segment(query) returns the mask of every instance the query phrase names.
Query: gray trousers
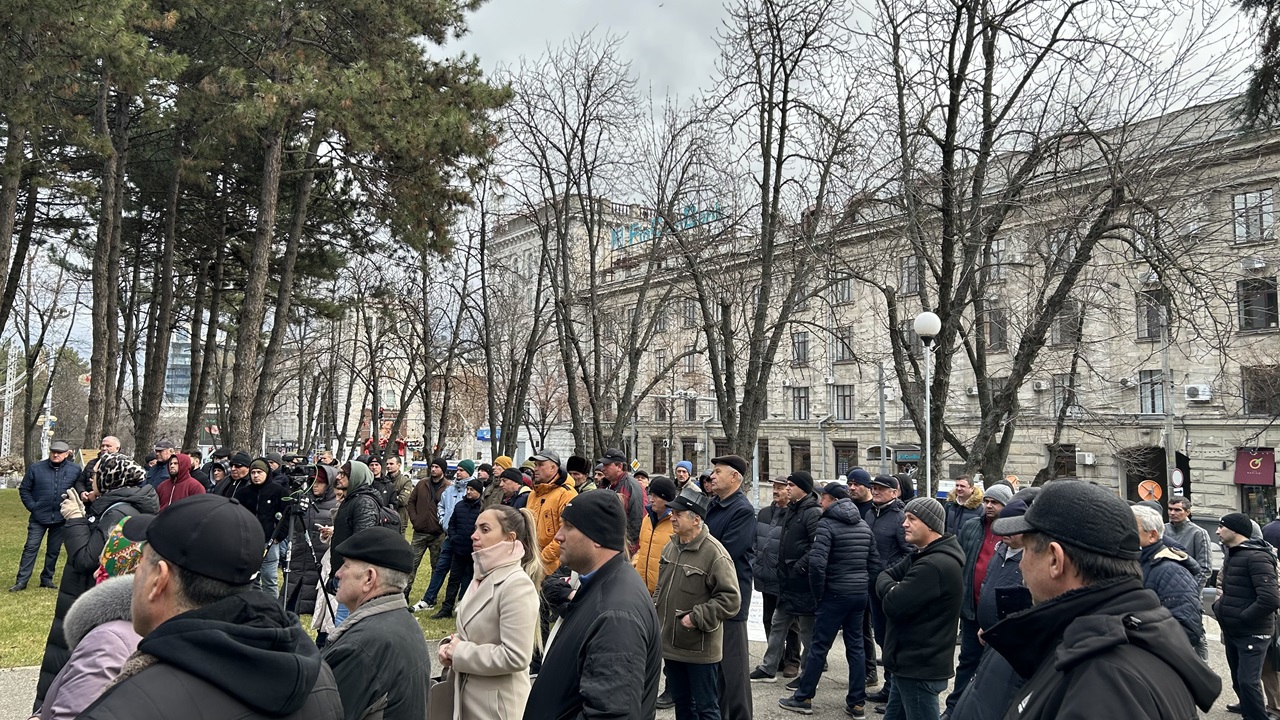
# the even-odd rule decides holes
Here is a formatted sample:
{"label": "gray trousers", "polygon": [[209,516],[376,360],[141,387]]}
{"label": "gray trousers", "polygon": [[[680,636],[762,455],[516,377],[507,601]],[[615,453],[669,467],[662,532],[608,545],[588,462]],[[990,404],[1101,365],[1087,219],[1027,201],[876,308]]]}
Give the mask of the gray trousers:
{"label": "gray trousers", "polygon": [[794,614],[782,606],[775,608],[765,654],[759,667],[765,674],[776,675],[783,658],[787,633],[794,623],[798,630],[801,646],[803,650],[801,661],[802,668],[812,639],[815,620],[815,615],[811,614],[806,615]]}

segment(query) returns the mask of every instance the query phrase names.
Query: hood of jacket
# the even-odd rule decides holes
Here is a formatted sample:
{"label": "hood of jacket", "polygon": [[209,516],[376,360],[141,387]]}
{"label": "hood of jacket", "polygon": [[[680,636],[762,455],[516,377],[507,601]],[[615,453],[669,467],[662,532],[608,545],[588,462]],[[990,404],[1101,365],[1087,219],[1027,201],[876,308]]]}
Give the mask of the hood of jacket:
{"label": "hood of jacket", "polygon": [[96,517],[100,517],[114,505],[123,502],[133,506],[139,513],[154,514],[159,512],[159,497],[154,487],[144,484],[137,486],[124,486],[115,488],[98,497],[90,506],[90,514]]}
{"label": "hood of jacket", "polygon": [[370,467],[361,461],[350,461],[351,471],[348,481],[349,482],[347,490],[348,494],[353,493],[361,487],[373,484],[374,477]]}
{"label": "hood of jacket", "polygon": [[1276,550],[1268,543],[1264,540],[1256,538],[1251,538],[1233,548],[1227,549],[1226,554],[1229,556],[1246,552],[1264,552],[1276,558]]}
{"label": "hood of jacket", "polygon": [[946,504],[953,504],[960,505],[966,509],[970,510],[979,509],[982,505],[984,496],[982,488],[974,487],[969,499],[963,503],[958,503],[955,490],[950,491],[946,498]]}
{"label": "hood of jacket", "polygon": [[572,484],[566,485],[568,478],[567,472],[562,469],[558,474],[556,480],[546,483],[535,483],[532,489],[533,493],[539,495],[546,494],[567,486],[570,489],[575,489]]}
{"label": "hood of jacket", "polygon": [[834,521],[849,525],[856,525],[863,522],[862,518],[858,512],[856,506],[851,500],[845,499],[841,499],[823,511],[822,517],[834,520]]}
{"label": "hood of jacket", "polygon": [[1023,677],[1031,677],[1050,652],[1057,671],[1064,672],[1118,646],[1130,644],[1146,651],[1163,661],[1181,678],[1198,706],[1207,711],[1221,690],[1221,681],[1196,655],[1179,623],[1160,603],[1154,592],[1144,589],[1140,578],[1124,577],[1071,591],[999,622],[983,636]]}
{"label": "hood of jacket", "polygon": [[88,590],[75,601],[63,621],[63,628],[68,648],[73,650],[86,635],[98,626],[115,620],[131,621],[131,599],[133,583],[133,575],[125,575],[120,577],[110,578]]}
{"label": "hood of jacket", "polygon": [[254,589],[182,614],[163,623],[141,641],[137,650],[204,679],[256,711],[273,716],[288,715],[302,708],[320,675],[322,663],[319,651],[303,630],[296,617],[286,613],[275,599]]}
{"label": "hood of jacket", "polygon": [[337,469],[327,465],[318,465],[318,473],[324,475],[326,487],[324,494],[317,498],[312,491],[312,498],[313,502],[322,503],[335,499],[335,489],[334,485],[337,475]]}
{"label": "hood of jacket", "polygon": [[177,460],[178,466],[178,473],[169,477],[175,486],[187,480],[193,479],[191,474],[192,466],[191,457],[183,453],[179,453],[174,456]]}

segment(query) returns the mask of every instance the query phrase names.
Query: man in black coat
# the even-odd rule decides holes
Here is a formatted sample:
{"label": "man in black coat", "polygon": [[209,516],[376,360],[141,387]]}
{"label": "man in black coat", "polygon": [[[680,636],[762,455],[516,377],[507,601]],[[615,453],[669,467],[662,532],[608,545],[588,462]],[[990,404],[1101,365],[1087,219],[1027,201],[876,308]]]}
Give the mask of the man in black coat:
{"label": "man in black coat", "polygon": [[468,482],[464,497],[454,508],[448,528],[448,542],[452,556],[449,577],[444,599],[440,610],[432,616],[435,620],[452,617],[455,605],[470,584],[474,573],[471,537],[475,530],[476,521],[483,510],[481,497],[484,487],[484,482],[474,477]]}
{"label": "man in black coat", "polygon": [[1276,558],[1274,550],[1264,540],[1250,540],[1253,525],[1244,513],[1232,513],[1221,517],[1217,533],[1226,548],[1226,557],[1222,570],[1221,593],[1214,605],[1214,613],[1220,624],[1234,690],[1239,700],[1239,705],[1228,707],[1242,713],[1246,720],[1266,720],[1267,716],[1261,684],[1261,676],[1271,637],[1275,633],[1274,614],[1280,607],[1280,592],[1277,588]]}
{"label": "man in black coat", "polygon": [[1143,505],[1136,505],[1131,508],[1137,522],[1142,553],[1140,557],[1144,586],[1156,593],[1161,602],[1182,625],[1193,647],[1199,648],[1203,638],[1201,589],[1198,583],[1199,564],[1185,552],[1169,544],[1164,538],[1165,524],[1159,511]]}
{"label": "man in black coat", "polygon": [[621,504],[611,493],[591,492],[573,497],[563,508],[560,528],[555,537],[560,546],[562,564],[580,575],[581,586],[571,593],[545,649],[543,667],[550,669],[536,676],[526,706],[524,719],[602,717],[624,720],[650,720],[654,717],[661,665],[661,642],[653,600],[644,582],[622,553],[626,545],[626,518]]}
{"label": "man in black coat", "polygon": [[124,534],[130,541],[147,543],[134,575],[132,618],[134,629],[143,639],[114,682],[79,717],[86,720],[184,720],[191,718],[274,718],[336,720],[344,716],[334,675],[294,616],[287,614],[276,600],[252,589],[251,580],[261,561],[260,522],[236,501],[205,493],[176,503],[154,516],[134,516],[124,523]]}
{"label": "man in black coat", "polygon": [[[763,599],[763,622],[766,638],[771,631],[773,616],[779,600],[780,584],[777,565],[780,551],[782,528],[789,499],[786,476],[777,476],[772,483],[773,503],[761,509],[757,515],[755,554],[752,564],[753,581],[756,590],[760,591]],[[800,650],[798,633],[793,629],[788,632],[784,651],[783,676],[789,678],[799,676]]]}
{"label": "man in black coat", "polygon": [[860,516],[844,484],[832,482],[824,487],[820,499],[823,510],[808,560],[808,579],[818,606],[812,639],[799,684],[793,695],[779,700],[780,707],[804,713],[812,711],[811,704],[831,646],[837,632],[843,630],[848,673],[848,690],[845,697],[846,714],[858,720],[865,717],[864,708],[866,696],[862,637],[863,621],[871,581],[882,569],[871,530]]}
{"label": "man in black coat", "polygon": [[[896,476],[878,475],[871,480],[872,507],[864,513],[864,519],[871,528],[877,544],[877,549],[884,567],[891,567],[912,552],[913,548],[905,539],[903,523],[905,506],[900,497],[900,480]],[[883,651],[885,647],[887,622],[880,597],[875,593],[873,588],[869,598],[869,605],[874,638]],[[892,675],[886,670],[884,684],[879,691],[868,696],[870,702],[887,703],[892,686]]]}
{"label": "man in black coat", "polygon": [[430,653],[419,626],[407,609],[404,590],[413,567],[413,553],[404,536],[384,526],[360,530],[338,547],[346,560],[339,572],[338,600],[351,610],[344,623],[333,631],[323,652],[324,661],[332,668],[342,700],[345,720],[359,720],[378,707],[383,720],[420,720],[425,717],[431,666]]}
{"label": "man in black coat", "polygon": [[706,522],[710,534],[722,544],[734,562],[740,589],[741,605],[738,614],[724,623],[720,705],[721,717],[751,720],[753,713],[752,696],[748,679],[750,656],[746,623],[749,612],[752,582],[752,563],[754,556],[755,510],[741,487],[749,466],[741,456],[729,455],[712,459],[713,469],[705,487],[707,494],[712,496]]}
{"label": "man in black coat", "polygon": [[780,586],[778,607],[774,614],[774,622],[765,653],[759,666],[752,671],[749,677],[752,682],[774,682],[782,660],[787,632],[794,622],[797,627],[802,646],[802,659],[808,651],[812,636],[817,605],[808,577],[809,550],[812,546],[822,512],[814,492],[814,482],[809,472],[797,471],[788,476],[787,489],[790,500],[784,520],[777,568]]}
{"label": "man in black coat", "polygon": [[885,670],[894,677],[885,714],[886,720],[935,720],[938,716],[938,697],[954,674],[953,657],[963,591],[964,554],[954,535],[945,533],[945,518],[943,506],[935,498],[917,497],[904,506],[904,537],[917,550],[882,572],[876,582],[876,590],[887,618],[884,653]]}
{"label": "man in black coat", "polygon": [[1129,506],[1110,489],[1078,480],[1055,480],[1044,485],[1024,516],[998,518],[993,531],[1001,535],[1022,535],[1024,548],[1019,566],[1034,606],[1005,618],[983,633],[983,640],[1006,659],[1018,675],[1029,679],[1014,695],[1004,717],[1019,720],[1047,720],[1066,717],[1081,718],[1172,719],[1197,717],[1196,707],[1208,711],[1221,690],[1221,679],[1197,656],[1177,622],[1151,592],[1142,587],[1137,530]]}
{"label": "man in black coat", "polygon": [[280,543],[274,536],[279,516],[283,516],[285,509],[285,488],[271,479],[269,463],[265,458],[259,458],[251,462],[250,481],[236,492],[235,499],[258,518],[262,531],[259,539],[263,543],[264,551],[257,585],[274,599],[279,596],[278,568],[280,557]]}

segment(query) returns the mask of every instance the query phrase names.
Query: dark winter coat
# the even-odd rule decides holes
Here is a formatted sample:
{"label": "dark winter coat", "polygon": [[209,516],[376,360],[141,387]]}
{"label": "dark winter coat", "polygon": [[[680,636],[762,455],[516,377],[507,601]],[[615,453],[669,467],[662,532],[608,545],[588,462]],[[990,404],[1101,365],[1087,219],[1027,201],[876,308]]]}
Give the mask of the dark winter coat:
{"label": "dark winter coat", "polygon": [[987,571],[981,589],[975,616],[980,628],[985,631],[995,625],[999,618],[996,590],[1004,588],[1017,588],[1023,585],[1020,563],[1023,552],[1019,551],[1010,556],[1007,546],[1002,543],[997,545],[995,553],[987,567]]}
{"label": "dark winter coat", "polygon": [[738,580],[741,598],[741,609],[730,621],[746,621],[749,611],[752,583],[752,561],[754,557],[754,548],[756,513],[745,493],[740,490],[722,501],[717,497],[711,497],[708,513],[705,521],[712,536],[720,542],[733,559]]}
{"label": "dark winter coat", "polygon": [[822,512],[808,560],[808,573],[811,591],[818,604],[828,595],[836,597],[854,597],[868,593],[871,580],[882,571],[877,549],[870,528],[858,514],[852,500],[840,499]]}
{"label": "dark winter coat", "polygon": [[338,506],[332,483],[337,471],[328,466],[318,466],[330,476],[325,493],[318,499],[313,493],[303,501],[292,505],[286,519],[277,530],[276,537],[290,536],[289,556],[280,558],[287,568],[286,583],[284,587],[287,609],[298,614],[310,614],[314,611],[322,558],[330,545],[321,539],[317,525],[331,525]]}
{"label": "dark winter coat", "polygon": [[[737,613],[741,599],[731,558],[720,543],[711,536],[704,523],[696,537],[684,544],[674,534],[662,550],[660,577],[655,595],[655,603],[662,635],[662,655],[664,659],[694,664],[720,663],[723,655],[723,621]],[[687,616],[693,624],[692,628],[684,627],[682,620]]]}
{"label": "dark winter coat", "polygon": [[983,516],[983,491],[979,488],[974,488],[969,500],[963,503],[958,503],[954,490],[949,494],[944,505],[946,532],[959,535],[961,529],[969,520]]}
{"label": "dark winter coat", "polygon": [[152,487],[158,489],[159,485],[170,477],[167,465],[167,461],[163,462],[158,462],[146,470],[146,478],[145,482]]}
{"label": "dark winter coat", "polygon": [[586,717],[605,717],[623,720],[651,720],[655,715],[661,665],[661,640],[653,601],[643,581],[620,553],[598,568],[562,611],[563,621],[547,650],[542,666],[548,670],[538,675],[529,696],[524,716],[525,720],[568,720]]}
{"label": "dark winter coat", "polygon": [[153,514],[158,512],[159,504],[155,489],[144,484],[139,486],[126,486],[113,489],[98,498],[86,508],[86,517],[68,520],[63,530],[63,541],[67,559],[63,569],[53,620],[46,642],[37,688],[37,706],[42,701],[52,681],[71,656],[63,631],[63,620],[77,598],[95,585],[94,575],[100,566],[100,558],[108,533],[121,519],[137,514]]}
{"label": "dark winter coat", "polygon": [[245,720],[261,718],[336,720],[342,717],[342,705],[333,673],[320,657],[318,649],[293,616],[286,613],[275,599],[254,590],[175,616],[159,626],[140,642],[137,653],[127,661],[118,681],[80,716],[84,720],[169,720],[178,716],[188,720]]}
{"label": "dark winter coat", "polygon": [[1221,692],[1221,679],[1198,657],[1175,619],[1161,606],[1155,594],[1143,588],[1138,578],[1124,577],[1068,592],[1003,620],[984,634],[987,644],[1005,657],[1016,672],[1030,679],[1015,695],[1004,716],[1006,720],[1050,720],[1056,718],[1107,718],[1180,720],[1197,717],[1196,707],[1207,711]]}
{"label": "dark winter coat", "polygon": [[235,495],[236,501],[253,513],[262,527],[264,544],[270,541],[275,532],[278,521],[277,514],[283,515],[286,510],[284,499],[287,489],[268,478],[260,486],[251,482],[241,487]]}
{"label": "dark winter coat", "polygon": [[367,709],[380,703],[385,704],[381,717],[387,720],[420,720],[426,716],[426,702],[432,665],[429,651],[420,627],[409,612],[402,592],[395,592],[370,600],[349,615],[342,625],[331,633],[322,657],[333,672],[342,700],[345,720],[361,720]]}
{"label": "dark winter coat", "polygon": [[781,587],[777,570],[781,540],[782,524],[787,509],[771,504],[760,510],[757,516],[754,555],[751,566],[755,589],[762,593],[777,596]]}
{"label": "dark winter coat", "polygon": [[344,564],[345,558],[335,549],[355,533],[378,524],[379,502],[376,492],[372,487],[365,485],[347,495],[339,507],[334,519],[334,529],[330,540],[331,576],[336,576],[337,570]]}
{"label": "dark winter coat", "polygon": [[974,620],[976,611],[974,578],[979,554],[982,549],[988,524],[984,517],[979,516],[967,522],[961,529],[957,538],[965,557],[963,569],[963,578],[964,584],[961,611],[961,616],[966,620]]}
{"label": "dark winter coat", "polygon": [[1251,635],[1271,635],[1275,631],[1273,619],[1275,611],[1280,608],[1280,591],[1277,587],[1276,556],[1270,545],[1261,540],[1247,540],[1236,547],[1227,549],[1220,580],[1223,593],[1213,606],[1214,613],[1224,634],[1235,637]]}
{"label": "dark winter coat", "polygon": [[240,490],[251,483],[248,475],[238,480],[233,478],[229,472],[222,481],[215,485],[210,493],[233,499]]}
{"label": "dark winter coat", "polygon": [[625,513],[627,517],[627,528],[626,535],[630,551],[634,553],[638,545],[640,529],[648,502],[645,490],[630,473],[626,473],[618,482],[612,484],[610,489],[623,498]]}
{"label": "dark winter coat", "polygon": [[822,512],[815,496],[810,495],[789,504],[783,522],[779,558],[777,567],[780,582],[779,605],[793,614],[816,615],[817,603],[810,585],[809,574],[809,554],[812,547]]}
{"label": "dark winter coat", "polygon": [[[1025,682],[1002,655],[987,646],[983,651],[978,667],[951,713],[951,720],[1000,720],[1013,697]],[[1022,588],[1022,577],[1020,569],[1021,550],[1009,555],[1009,548],[1000,542],[988,566],[982,585],[976,612],[976,620],[985,632],[998,623],[997,588]]]}
{"label": "dark winter coat", "polygon": [[961,576],[965,556],[954,535],[947,534],[880,573],[876,582],[876,590],[888,621],[883,656],[886,671],[903,677],[922,680],[944,680],[954,676],[954,648],[957,633],[963,584]]}
{"label": "dark winter coat", "polygon": [[1156,593],[1161,603],[1183,627],[1192,646],[1198,646],[1203,633],[1201,596],[1197,581],[1199,570],[1198,563],[1184,552],[1172,548],[1160,541],[1143,548],[1140,559],[1144,580],[1144,587]]}
{"label": "dark winter coat", "polygon": [[895,564],[904,557],[912,553],[914,548],[906,542],[903,526],[905,504],[898,498],[883,506],[874,506],[864,514],[864,519],[870,526],[875,537],[881,561],[886,568]]}
{"label": "dark winter coat", "polygon": [[483,510],[483,505],[480,498],[470,499],[465,498],[455,506],[450,522],[447,539],[450,543],[451,551],[458,555],[470,556],[473,552],[471,537],[475,530],[476,521]]}
{"label": "dark winter coat", "polygon": [[446,531],[442,526],[439,519],[439,503],[444,491],[449,486],[443,478],[436,484],[432,479],[426,478],[421,480],[413,487],[407,505],[408,516],[414,533],[435,537]]}
{"label": "dark winter coat", "polygon": [[29,466],[19,486],[19,495],[23,504],[37,523],[47,526],[57,526],[65,523],[60,511],[60,505],[64,495],[73,486],[82,469],[68,459],[56,466],[47,458]]}

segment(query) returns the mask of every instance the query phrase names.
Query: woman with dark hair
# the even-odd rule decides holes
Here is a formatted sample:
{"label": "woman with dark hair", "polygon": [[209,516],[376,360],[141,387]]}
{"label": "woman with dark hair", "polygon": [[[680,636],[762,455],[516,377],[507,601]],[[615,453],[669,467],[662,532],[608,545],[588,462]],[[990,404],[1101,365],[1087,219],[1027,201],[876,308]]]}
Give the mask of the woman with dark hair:
{"label": "woman with dark hair", "polygon": [[500,720],[523,717],[531,685],[528,672],[537,640],[539,604],[538,589],[544,570],[535,543],[534,519],[530,511],[498,505],[479,514],[472,536],[474,576],[458,607],[457,622],[458,632],[442,641],[438,654],[441,664],[453,671],[454,695],[454,718],[458,720]]}
{"label": "woman with dark hair", "polygon": [[63,620],[77,598],[95,585],[95,575],[101,564],[100,558],[107,539],[107,534],[121,519],[138,514],[153,514],[159,512],[159,499],[154,488],[145,483],[146,473],[142,467],[123,454],[104,452],[99,457],[90,478],[94,499],[87,508],[75,491],[69,491],[59,509],[66,520],[63,536],[67,559],[62,576],[52,625],[47,639],[37,687],[36,710],[40,708],[51,683],[71,656],[63,630]]}

